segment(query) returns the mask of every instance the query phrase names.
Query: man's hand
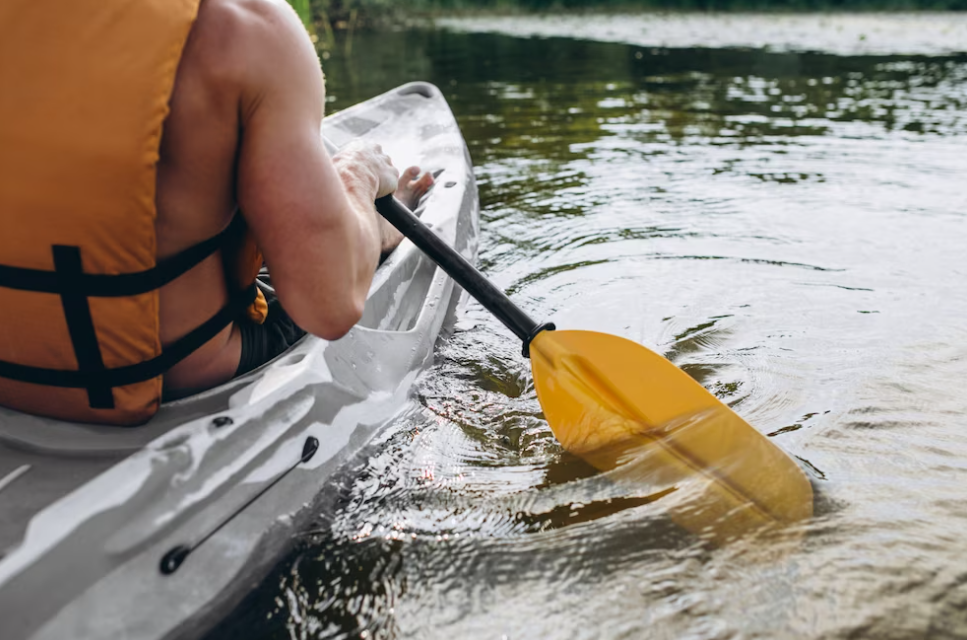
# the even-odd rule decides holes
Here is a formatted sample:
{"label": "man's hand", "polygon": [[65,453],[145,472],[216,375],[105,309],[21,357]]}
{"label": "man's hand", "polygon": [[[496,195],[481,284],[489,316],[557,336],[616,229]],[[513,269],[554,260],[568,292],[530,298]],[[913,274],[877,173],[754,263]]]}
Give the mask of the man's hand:
{"label": "man's hand", "polygon": [[[430,189],[434,183],[434,177],[428,172],[421,172],[420,167],[412,166],[401,173],[395,196],[403,205],[414,211],[418,208],[421,199]],[[380,216],[381,261],[387,257],[399,244],[404,237],[397,229]]]}
{"label": "man's hand", "polygon": [[[392,193],[407,207],[415,209],[420,200],[434,184],[433,176],[428,173],[421,173],[418,167],[411,167],[401,174],[392,164],[391,158],[384,153],[378,144],[357,140],[351,142],[337,152],[333,157],[333,163],[348,191],[356,191],[363,194],[369,192],[363,183],[377,184],[376,195],[373,199]],[[382,260],[398,246],[404,237],[400,232],[383,218],[377,215]]]}
{"label": "man's hand", "polygon": [[[338,174],[351,197],[356,197],[362,200],[359,205],[371,210],[376,218],[379,233],[381,258],[389,254],[402,241],[403,236],[383,218],[376,213],[373,203],[378,198],[396,192],[401,181],[398,170],[393,166],[390,157],[384,153],[379,145],[368,141],[354,140],[341,149],[332,159]],[[370,198],[366,194],[374,194]]]}
{"label": "man's hand", "polygon": [[340,177],[348,191],[355,192],[372,203],[378,198],[395,192],[398,186],[399,172],[392,164],[390,157],[383,152],[379,144],[360,140],[353,140],[342,148],[332,158]]}

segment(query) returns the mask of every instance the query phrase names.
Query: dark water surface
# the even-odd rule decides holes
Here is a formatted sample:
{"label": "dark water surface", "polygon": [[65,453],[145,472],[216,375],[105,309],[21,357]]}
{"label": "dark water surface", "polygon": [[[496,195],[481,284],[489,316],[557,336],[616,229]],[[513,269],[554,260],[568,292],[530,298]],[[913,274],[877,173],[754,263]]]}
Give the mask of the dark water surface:
{"label": "dark water surface", "polygon": [[818,491],[817,514],[797,536],[749,536],[718,549],[670,523],[662,504],[608,494],[612,485],[560,449],[543,419],[518,342],[477,305],[472,303],[419,386],[413,409],[344,477],[340,510],[323,521],[211,638],[502,638],[967,637],[967,56],[848,56],[733,49],[656,49],[564,39],[529,40],[505,36],[412,32],[355,37],[349,57],[338,46],[324,62],[331,109],[338,109],[412,79],[427,79],[445,89],[476,164],[482,205],[481,267],[528,311],[567,327],[604,331],[634,339],[674,361],[802,463]]}

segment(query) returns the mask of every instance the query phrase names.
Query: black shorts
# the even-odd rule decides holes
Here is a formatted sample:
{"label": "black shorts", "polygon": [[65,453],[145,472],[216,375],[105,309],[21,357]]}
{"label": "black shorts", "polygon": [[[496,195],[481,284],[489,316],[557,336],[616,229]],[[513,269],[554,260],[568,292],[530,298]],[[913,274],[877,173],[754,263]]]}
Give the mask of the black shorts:
{"label": "black shorts", "polygon": [[263,324],[257,324],[245,318],[236,322],[241,334],[241,357],[235,376],[240,376],[271,360],[287,350],[307,333],[294,323],[282,307],[277,298],[266,290],[263,290],[268,304],[268,314]]}

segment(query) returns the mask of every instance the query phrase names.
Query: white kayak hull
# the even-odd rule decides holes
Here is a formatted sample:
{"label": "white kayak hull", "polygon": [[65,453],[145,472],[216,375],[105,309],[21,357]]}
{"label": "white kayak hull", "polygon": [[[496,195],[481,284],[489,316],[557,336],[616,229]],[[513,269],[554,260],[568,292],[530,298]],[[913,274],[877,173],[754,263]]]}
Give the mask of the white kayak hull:
{"label": "white kayak hull", "polygon": [[[243,377],[201,395],[165,405],[148,425],[131,429],[70,424],[0,409],[0,574],[0,623],[4,640],[83,638],[162,638],[198,636],[242,598],[290,546],[300,527],[326,509],[335,492],[326,483],[382,428],[407,407],[411,384],[432,358],[434,345],[462,294],[448,277],[406,240],[377,271],[362,321],[340,340],[330,342],[310,336],[272,362]],[[468,259],[475,259],[478,212],[477,192],[465,143],[441,93],[430,84],[413,83],[326,118],[322,131],[337,147],[359,136],[379,142],[400,168],[415,164],[442,174],[421,207],[421,217]]]}

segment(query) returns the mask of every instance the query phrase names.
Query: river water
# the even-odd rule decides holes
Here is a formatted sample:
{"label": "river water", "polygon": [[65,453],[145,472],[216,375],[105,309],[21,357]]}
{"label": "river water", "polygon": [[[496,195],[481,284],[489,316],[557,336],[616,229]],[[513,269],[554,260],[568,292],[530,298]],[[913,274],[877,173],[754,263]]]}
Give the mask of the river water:
{"label": "river water", "polygon": [[933,15],[934,33],[887,16],[863,16],[860,33],[817,19],[766,18],[740,29],[741,18],[703,18],[705,27],[662,28],[664,40],[650,36],[648,18],[585,19],[551,31],[540,19],[448,24],[449,29],[355,36],[348,53],[343,39],[324,59],[331,110],[416,78],[442,86],[466,136],[476,168],[482,207],[481,267],[528,311],[567,328],[593,329],[631,338],[674,361],[797,460],[815,485],[817,514],[790,536],[751,535],[718,547],[670,522],[661,500],[582,510],[606,481],[558,447],[542,415],[518,341],[472,302],[419,385],[413,407],[345,476],[340,504],[210,637],[215,638],[783,638],[967,638],[967,108],[967,61],[964,17]]}

